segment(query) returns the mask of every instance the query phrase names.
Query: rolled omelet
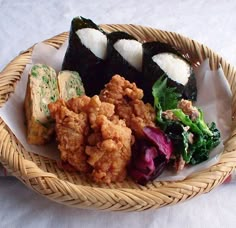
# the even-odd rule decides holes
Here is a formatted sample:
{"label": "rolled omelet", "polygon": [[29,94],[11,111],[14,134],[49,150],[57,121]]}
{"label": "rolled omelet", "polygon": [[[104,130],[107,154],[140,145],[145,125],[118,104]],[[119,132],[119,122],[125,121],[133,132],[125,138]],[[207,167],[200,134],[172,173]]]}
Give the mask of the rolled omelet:
{"label": "rolled omelet", "polygon": [[48,107],[48,103],[55,102],[59,97],[59,93],[57,80],[57,76],[55,70],[48,66],[44,64],[36,64],[30,69],[29,75],[26,94],[25,101],[24,105],[25,105],[26,118],[27,126],[27,140],[29,144],[41,145],[46,143],[50,140],[52,135],[54,131],[54,121],[51,119],[50,114]]}
{"label": "rolled omelet", "polygon": [[68,100],[74,97],[84,95],[85,92],[82,81],[80,76],[77,72],[73,71],[68,71],[67,70],[59,72],[58,77],[58,82],[60,98],[61,98],[67,101]]}

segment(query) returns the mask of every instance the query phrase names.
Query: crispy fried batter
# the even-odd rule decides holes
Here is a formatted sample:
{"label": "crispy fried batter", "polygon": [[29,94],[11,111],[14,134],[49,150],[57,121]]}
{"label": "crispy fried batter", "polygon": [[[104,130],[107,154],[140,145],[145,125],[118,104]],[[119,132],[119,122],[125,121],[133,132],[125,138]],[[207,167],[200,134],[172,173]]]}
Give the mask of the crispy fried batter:
{"label": "crispy fried batter", "polygon": [[89,132],[89,128],[87,114],[82,112],[77,114],[67,108],[65,102],[60,99],[54,103],[49,104],[49,108],[51,115],[56,121],[56,127],[55,125],[56,131],[57,139],[59,143],[58,147],[61,153],[61,160],[67,162],[77,169],[78,171],[87,173],[90,169],[90,165],[86,162],[87,160],[87,156],[84,152],[86,143],[86,138]]}
{"label": "crispy fried batter", "polygon": [[143,137],[143,131],[142,129],[146,126],[155,126],[155,112],[153,108],[150,104],[146,104],[141,100],[143,96],[143,91],[137,87],[135,83],[131,83],[124,78],[118,75],[114,75],[108,84],[106,84],[105,89],[102,90],[99,96],[101,100],[115,105],[115,113],[121,118],[125,120],[127,126],[131,128],[134,133],[136,137]]}
{"label": "crispy fried batter", "polygon": [[125,123],[122,119],[115,123],[109,120],[106,116],[102,115],[97,115],[95,122],[96,129],[94,133],[89,136],[94,139],[90,140],[90,145],[86,147],[86,154],[89,155],[88,163],[94,168],[92,173],[92,177],[97,183],[102,182],[106,183],[115,182],[119,182],[124,180],[126,176],[126,168],[130,159],[131,155],[131,130],[126,127]]}
{"label": "crispy fried batter", "polygon": [[91,175],[94,181],[99,182],[107,183],[119,181],[123,181],[126,176],[126,168],[131,156],[131,140],[132,142],[131,130],[127,128],[125,122],[114,115],[115,106],[109,103],[101,102],[98,96],[94,96],[90,98],[86,96],[80,96],[82,97],[72,98],[66,103],[62,100],[58,100],[58,101],[49,105],[49,109],[52,117],[56,120],[56,128],[57,138],[59,142],[59,149],[61,152],[61,159],[76,168],[79,172],[88,173],[92,169]]}
{"label": "crispy fried batter", "polygon": [[141,100],[143,96],[143,91],[137,87],[135,83],[131,83],[124,78],[119,75],[114,75],[108,84],[105,85],[105,89],[102,90],[100,94],[100,99],[107,102],[115,105],[137,99]]}
{"label": "crispy fried batter", "polygon": [[72,98],[66,102],[66,104],[68,108],[69,109],[76,113],[79,113],[86,110],[89,103],[91,99],[91,98],[85,95],[82,96],[73,98]]}
{"label": "crispy fried batter", "polygon": [[90,123],[94,124],[93,123],[94,116],[102,114],[110,118],[111,117],[114,115],[114,105],[111,104],[106,102],[101,102],[98,96],[96,95],[91,98],[84,95],[84,96],[74,98],[70,99],[67,103],[67,106],[68,108],[76,113],[84,112],[88,114],[89,115]]}
{"label": "crispy fried batter", "polygon": [[61,152],[61,159],[65,162],[67,162],[79,171],[85,173],[89,173],[93,180],[99,183],[107,183],[123,181],[126,176],[126,169],[131,157],[131,146],[134,139],[132,135],[132,130],[136,137],[143,137],[143,128],[146,126],[155,126],[155,114],[154,110],[150,104],[144,104],[142,100],[143,95],[143,91],[136,87],[135,83],[131,83],[120,76],[116,74],[101,92],[99,97],[96,95],[91,98],[84,95],[79,97],[73,98],[66,102],[60,100],[49,105],[49,109],[52,117],[56,120],[56,132],[59,143],[59,148]]}

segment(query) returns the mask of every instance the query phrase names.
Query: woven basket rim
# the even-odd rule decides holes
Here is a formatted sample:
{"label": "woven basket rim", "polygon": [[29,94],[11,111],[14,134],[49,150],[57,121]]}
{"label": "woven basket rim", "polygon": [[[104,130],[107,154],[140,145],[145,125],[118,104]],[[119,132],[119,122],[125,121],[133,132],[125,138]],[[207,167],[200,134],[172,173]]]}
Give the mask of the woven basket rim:
{"label": "woven basket rim", "polygon": [[[208,192],[224,181],[233,171],[236,165],[236,144],[234,144],[235,130],[235,125],[233,125],[232,135],[225,145],[225,150],[218,163],[203,171],[193,174],[182,181],[174,182],[154,182],[145,187],[130,183],[126,186],[111,186],[111,188],[87,185],[75,183],[69,178],[65,179],[61,178],[59,174],[51,172],[55,165],[48,159],[38,155],[25,151],[2,121],[0,123],[0,161],[9,171],[26,185],[40,194],[50,199],[63,204],[80,208],[85,208],[115,211],[139,211],[157,208],[176,203],[189,199],[197,195]],[[182,50],[187,56],[192,63],[197,65],[207,58],[209,58],[211,67],[215,69],[221,64],[223,70],[231,86],[233,94],[233,116],[235,112],[236,100],[235,96],[236,92],[233,88],[234,80],[236,73],[235,69],[222,58],[207,47],[189,38],[183,36],[177,33],[169,32],[139,25],[127,24],[114,24],[110,25],[100,25],[106,31],[124,30],[142,40],[152,39],[166,42]],[[12,60],[0,73],[0,105],[4,104],[11,92],[14,92],[15,82],[20,78],[26,64],[30,59],[33,47],[31,47]],[[42,42],[58,48],[63,43],[68,36],[67,31]]]}

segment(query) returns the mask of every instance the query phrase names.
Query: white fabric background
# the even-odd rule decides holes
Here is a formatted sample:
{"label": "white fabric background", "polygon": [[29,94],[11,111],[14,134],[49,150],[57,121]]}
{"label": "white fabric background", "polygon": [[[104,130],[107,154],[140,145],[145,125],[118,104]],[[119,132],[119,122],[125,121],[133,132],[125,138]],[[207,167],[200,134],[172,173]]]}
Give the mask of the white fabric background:
{"label": "white fabric background", "polygon": [[[234,65],[236,65],[236,1],[232,0],[218,1],[191,0],[173,1],[148,0],[142,1],[132,0],[120,1],[122,0],[110,1],[106,0],[96,1],[82,0],[78,1],[74,0],[41,0],[36,1],[24,0],[15,1],[11,0],[0,0],[0,70],[14,57],[21,51],[26,49],[37,42],[53,36],[61,32],[69,30],[71,20],[74,16],[81,15],[91,19],[98,23],[130,23],[150,26],[165,30],[177,32],[203,43],[211,48]],[[211,192],[175,206],[165,207],[159,210],[136,213],[126,213],[100,212],[70,208],[55,203],[33,192],[13,177],[0,177],[0,227],[136,227],[192,227],[235,227],[236,221],[235,211],[236,201],[235,183],[227,184],[221,186]]]}

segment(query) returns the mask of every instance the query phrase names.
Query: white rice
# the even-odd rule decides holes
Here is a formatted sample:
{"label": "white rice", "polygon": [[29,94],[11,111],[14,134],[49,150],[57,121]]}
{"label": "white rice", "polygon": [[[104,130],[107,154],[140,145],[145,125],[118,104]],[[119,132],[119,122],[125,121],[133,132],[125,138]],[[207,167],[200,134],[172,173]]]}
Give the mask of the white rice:
{"label": "white rice", "polygon": [[131,40],[121,39],[122,40],[118,40],[114,45],[114,47],[119,53],[128,63],[139,71],[141,72],[142,70],[142,65],[143,53],[142,44],[139,42],[135,40]]}
{"label": "white rice", "polygon": [[152,58],[153,61],[158,64],[163,71],[167,74],[169,78],[183,85],[186,85],[191,72],[191,68],[189,64],[185,61],[184,60],[179,58],[177,55],[170,53],[159,53],[161,54],[154,55]]}
{"label": "white rice", "polygon": [[94,55],[96,55],[98,58],[105,59],[107,54],[107,37],[103,33],[98,30],[91,28],[84,28],[76,31],[76,33],[80,39],[83,45],[92,51]]}

